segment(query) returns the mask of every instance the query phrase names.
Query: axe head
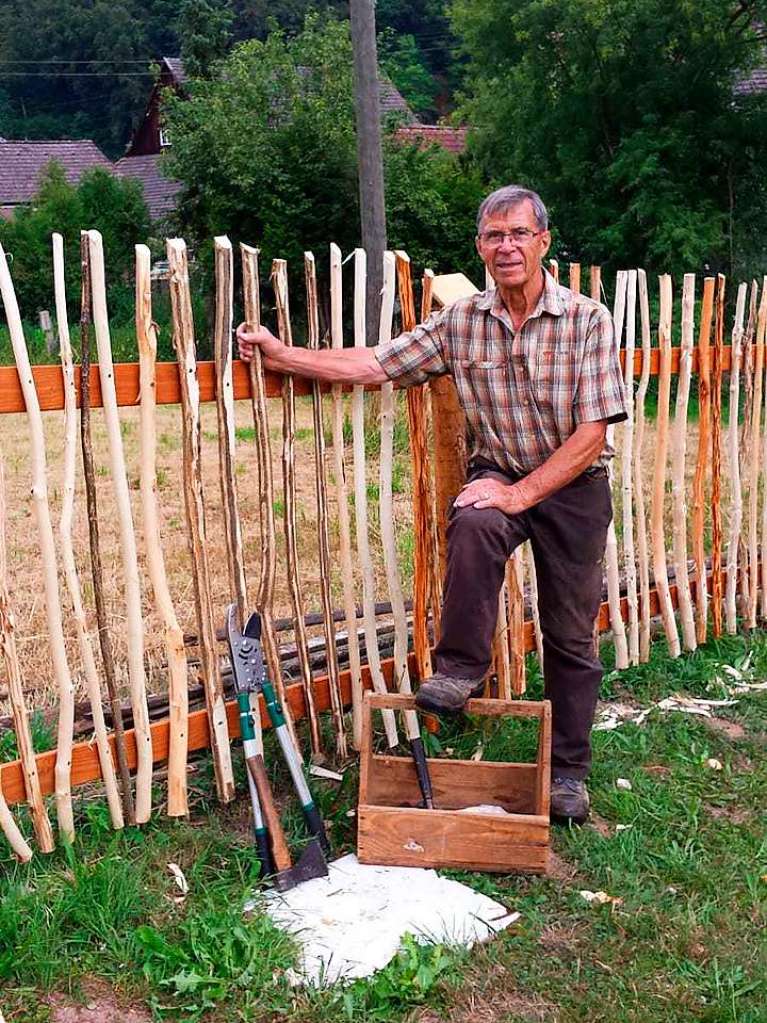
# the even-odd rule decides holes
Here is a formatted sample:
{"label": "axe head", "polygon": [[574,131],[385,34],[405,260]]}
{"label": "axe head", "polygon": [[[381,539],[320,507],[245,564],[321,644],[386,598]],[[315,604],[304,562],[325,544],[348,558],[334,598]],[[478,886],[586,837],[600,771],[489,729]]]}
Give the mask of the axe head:
{"label": "axe head", "polygon": [[309,842],[299,860],[291,867],[277,873],[273,877],[274,887],[279,891],[284,892],[292,889],[302,883],[311,879],[328,875],[327,861],[319,843],[316,839]]}

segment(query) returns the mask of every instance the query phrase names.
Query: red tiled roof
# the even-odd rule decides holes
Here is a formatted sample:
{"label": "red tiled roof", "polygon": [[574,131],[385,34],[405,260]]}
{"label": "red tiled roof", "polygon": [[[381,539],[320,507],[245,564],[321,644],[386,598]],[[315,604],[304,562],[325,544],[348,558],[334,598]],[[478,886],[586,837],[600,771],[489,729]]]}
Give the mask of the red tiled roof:
{"label": "red tiled roof", "polygon": [[394,137],[397,141],[425,148],[431,145],[437,145],[453,153],[461,153],[465,151],[468,128],[464,127],[453,127],[441,125],[411,124],[399,128],[394,132]]}
{"label": "red tiled roof", "polygon": [[115,165],[115,171],[119,176],[133,178],[141,182],[144,189],[144,196],[152,220],[158,220],[172,212],[176,204],[176,199],[181,187],[180,182],[165,177],[161,174],[158,162],[161,154],[122,157]]}
{"label": "red tiled roof", "polygon": [[55,140],[51,141],[0,141],[0,206],[10,206],[26,203],[32,199],[38,188],[42,172],[53,159],[63,166],[67,181],[75,185],[85,172],[95,167],[103,167],[111,171],[112,165],[92,140]]}

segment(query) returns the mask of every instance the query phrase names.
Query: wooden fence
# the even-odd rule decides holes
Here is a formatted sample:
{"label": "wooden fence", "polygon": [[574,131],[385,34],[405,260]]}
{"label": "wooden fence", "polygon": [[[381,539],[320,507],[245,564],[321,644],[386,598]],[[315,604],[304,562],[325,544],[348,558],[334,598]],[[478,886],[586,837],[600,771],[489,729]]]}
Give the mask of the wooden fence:
{"label": "wooden fence", "polygon": [[[57,750],[38,755],[33,750],[6,566],[6,510],[0,487],[0,636],[19,757],[0,773],[0,826],[20,859],[32,852],[9,807],[26,801],[39,849],[50,852],[55,842],[44,796],[54,793],[58,830],[67,842],[74,836],[72,787],[101,778],[114,827],[150,819],[154,765],[168,761],[168,814],[186,815],[186,765],[190,751],[211,747],[219,799],[235,796],[229,741],[240,734],[236,704],[226,701],[218,634],[225,608],[212,606],[205,512],[218,500],[223,511],[230,590],[240,616],[252,605],[262,613],[266,662],[285,704],[289,724],[308,718],[311,756],[324,755],[320,713],[331,711],[336,755],[359,747],[362,691],[408,690],[431,671],[431,647],[439,631],[440,578],[444,559],[446,510],[463,481],[466,453],[465,429],[454,387],[446,377],[406,392],[412,474],[414,579],[410,622],[399,575],[392,515],[392,458],[396,397],[389,384],[381,388],[378,497],[387,593],[376,593],[369,542],[364,388],[351,389],[352,451],[344,441],[344,392],[264,372],[258,357],[248,366],[232,359],[233,253],[228,238],[215,239],[215,362],[197,362],[185,243],[178,238],[167,242],[176,363],[157,364],[147,248],[136,249],[136,324],[140,363],[112,365],[102,240],[94,231],[82,233],[81,365],[74,366],[67,319],[62,241],[54,235],[53,253],[61,366],[31,367],[8,263],[0,247],[0,288],[17,367],[0,369],[0,413],[26,412],[32,458],[31,502],[44,571],[46,616],[59,705]],[[658,323],[651,323],[649,284],[642,269],[616,275],[613,312],[630,401],[629,420],[609,431],[619,453],[612,476],[617,513],[606,551],[606,593],[597,624],[612,631],[618,669],[648,660],[651,617],[660,615],[669,652],[674,657],[726,629],[753,628],[765,613],[767,502],[760,500],[767,448],[762,416],[767,287],[741,284],[725,346],[725,279],[686,276],[675,304],[670,276],[658,278]],[[188,710],[190,664],[166,577],[156,473],[155,405],[173,403],[182,406],[184,502],[205,710]],[[91,443],[91,411],[101,407],[106,423],[124,583],[131,727],[123,727],[110,632],[103,607],[102,555]],[[326,671],[313,673],[307,638],[295,509],[295,399],[312,395],[320,580]],[[531,552],[520,550],[511,558],[500,598],[490,691],[504,697],[525,692],[525,652],[543,649]],[[248,602],[234,460],[234,402],[247,399],[253,407],[262,547],[259,580]],[[286,685],[273,613],[277,533],[269,424],[279,400],[283,433],[283,525],[299,682]],[[164,630],[168,685],[168,715],[150,723],[144,666],[140,593],[148,583]],[[410,261],[401,252],[385,254],[380,338],[417,323]],[[147,578],[141,579],[118,407],[141,407],[140,487]],[[74,615],[96,742],[73,743],[73,673],[65,653],[61,612]],[[91,607],[87,603],[70,544],[78,427],[88,510]],[[65,443],[62,513],[56,538],[48,499],[43,414],[63,410]],[[217,403],[220,493],[204,492],[200,464],[200,406]],[[424,271],[420,315],[475,290],[461,275],[434,276]],[[258,251],[242,245],[243,308],[249,324],[260,323]],[[330,346],[343,345],[341,253],[330,246]],[[292,337],[286,264],[275,259],[271,273],[280,335],[287,344]],[[321,345],[314,258],[307,252],[304,266],[309,346]],[[354,344],[365,344],[365,252],[355,251]],[[336,660],[337,620],[330,597],[333,571],[341,575],[348,667]],[[374,603],[384,595],[393,620],[393,657],[380,657]],[[362,581],[363,658],[358,638],[354,562]],[[687,410],[694,378],[697,382],[698,422],[694,447]],[[647,407],[650,379],[658,378],[651,443]],[[398,743],[398,724],[390,712],[384,723],[389,745]],[[591,297],[601,298],[601,272],[590,268]],[[727,428],[721,419],[724,374],[729,373]],[[330,411],[332,452],[325,452],[324,407]],[[570,285],[580,291],[580,266],[570,265]],[[331,545],[330,508],[337,516],[337,542]],[[106,688],[111,731],[106,728],[102,687]],[[412,715],[403,722],[410,739],[417,725]],[[671,378],[677,377],[675,408],[671,409]],[[97,365],[91,364],[91,340],[97,347]],[[676,319],[680,343],[671,347]],[[351,707],[351,736],[343,712]],[[684,469],[695,464],[690,486]]]}

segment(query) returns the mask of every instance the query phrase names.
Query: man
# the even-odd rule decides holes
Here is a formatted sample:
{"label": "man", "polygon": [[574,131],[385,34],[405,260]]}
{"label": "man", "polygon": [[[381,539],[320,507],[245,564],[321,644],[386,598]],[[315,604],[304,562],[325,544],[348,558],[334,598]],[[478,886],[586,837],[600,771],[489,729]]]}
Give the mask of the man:
{"label": "man", "polygon": [[314,351],[286,347],[266,329],[251,334],[242,324],[237,331],[241,359],[250,359],[254,344],[260,344],[267,368],[332,381],[378,385],[390,379],[408,386],[447,372],[453,376],[474,442],[466,483],[450,514],[441,637],[435,651],[436,674],[420,686],[416,700],[421,709],[453,714],[481,690],[490,662],[499,593],[508,556],[523,541],[531,540],[537,571],[544,654],[545,695],[553,702],[553,726],[551,814],[554,820],[582,823],[588,815],[589,799],[584,780],[591,763],[590,733],[602,672],[594,640],[594,621],[601,599],[603,553],[612,512],[606,466],[612,453],[605,441],[607,424],[626,418],[621,371],[609,312],[600,304],[559,286],[541,265],[551,243],[546,209],[537,193],[509,185],[492,193],[479,206],[476,248],[496,286],[437,313],[414,330],[376,348]]}

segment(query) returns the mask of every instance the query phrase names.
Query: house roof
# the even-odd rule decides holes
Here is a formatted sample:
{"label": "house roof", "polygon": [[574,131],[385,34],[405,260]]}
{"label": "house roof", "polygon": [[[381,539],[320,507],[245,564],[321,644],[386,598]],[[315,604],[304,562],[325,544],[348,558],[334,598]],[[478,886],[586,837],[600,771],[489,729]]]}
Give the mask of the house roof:
{"label": "house roof", "polygon": [[92,140],[14,141],[1,140],[0,145],[0,205],[11,206],[28,202],[33,198],[39,186],[41,174],[50,162],[56,160],[63,168],[68,182],[75,185],[85,172],[95,167],[102,167],[111,171],[111,163]]}
{"label": "house roof", "polygon": [[144,190],[144,196],[152,221],[161,219],[173,211],[182,184],[178,181],[166,178],[161,174],[159,164],[160,154],[126,156],[116,162],[115,171],[119,176],[132,178],[141,182]]}
{"label": "house roof", "polygon": [[172,76],[177,85],[183,84],[187,78],[181,57],[163,57],[161,62],[167,69]]}
{"label": "house roof", "polygon": [[464,152],[466,148],[467,127],[453,127],[442,125],[416,124],[409,124],[398,128],[394,134],[395,140],[408,144],[416,145],[423,149],[431,145],[437,145],[450,152],[458,154]]}
{"label": "house roof", "polygon": [[381,116],[385,117],[389,114],[402,114],[409,123],[417,123],[417,119],[406,101],[390,79],[379,71],[379,100]]}

